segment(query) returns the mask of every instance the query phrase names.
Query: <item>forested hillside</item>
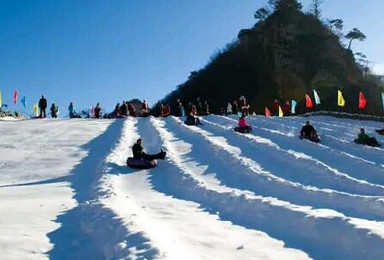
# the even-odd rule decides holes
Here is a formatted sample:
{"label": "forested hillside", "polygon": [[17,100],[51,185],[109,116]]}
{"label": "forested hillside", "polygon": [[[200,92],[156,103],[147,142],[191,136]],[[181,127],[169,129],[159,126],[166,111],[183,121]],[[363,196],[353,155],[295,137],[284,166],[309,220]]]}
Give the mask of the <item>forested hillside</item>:
{"label": "forested hillside", "polygon": [[[305,105],[305,93],[312,95],[313,88],[319,93],[322,103],[316,110],[339,110],[347,112],[357,112],[359,92],[363,92],[367,100],[367,106],[364,112],[374,114],[382,114],[381,94],[382,88],[379,78],[369,73],[368,64],[365,54],[352,52],[351,46],[355,40],[365,40],[365,35],[356,28],[349,33],[343,34],[343,21],[339,19],[328,20],[322,17],[320,2],[315,0],[311,11],[303,11],[301,4],[295,0],[275,0],[255,12],[256,23],[252,28],[240,30],[237,39],[215,55],[205,67],[197,71],[192,72],[187,80],[164,98],[163,102],[174,104],[179,97],[184,104],[199,97],[210,102],[212,112],[219,112],[220,107],[226,106],[227,102],[244,94],[251,105],[251,110],[259,114],[277,98],[282,104],[293,99],[298,102],[297,113],[306,112]],[[345,107],[337,108],[337,89],[342,90],[346,103]]]}

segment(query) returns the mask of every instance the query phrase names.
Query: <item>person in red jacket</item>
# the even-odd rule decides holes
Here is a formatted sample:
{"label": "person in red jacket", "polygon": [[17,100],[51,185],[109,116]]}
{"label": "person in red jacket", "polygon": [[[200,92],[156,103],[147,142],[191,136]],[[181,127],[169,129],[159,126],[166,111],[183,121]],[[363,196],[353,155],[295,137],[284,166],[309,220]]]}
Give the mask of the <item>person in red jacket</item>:
{"label": "person in red jacket", "polygon": [[171,110],[169,105],[163,105],[162,108],[162,116],[164,117],[168,117],[166,116],[170,115]]}
{"label": "person in red jacket", "polygon": [[243,113],[239,119],[238,124],[238,128],[237,126],[234,130],[237,132],[244,133],[250,133],[252,131],[252,127],[248,125],[247,121],[246,120],[246,115]]}
{"label": "person in red jacket", "polygon": [[238,104],[239,106],[240,111],[244,114],[247,115],[249,114],[249,107],[250,107],[248,103],[247,102],[246,98],[244,96],[240,96]]}
{"label": "person in red jacket", "polygon": [[289,101],[286,101],[285,105],[283,106],[283,110],[284,116],[289,116],[291,113],[291,106]]}
{"label": "person in red jacket", "polygon": [[279,103],[277,99],[276,98],[272,104],[272,113],[274,116],[278,116],[279,112]]}
{"label": "person in red jacket", "polygon": [[148,104],[146,100],[143,100],[143,102],[141,106],[142,110],[142,116],[145,117],[149,116],[150,114],[150,112]]}

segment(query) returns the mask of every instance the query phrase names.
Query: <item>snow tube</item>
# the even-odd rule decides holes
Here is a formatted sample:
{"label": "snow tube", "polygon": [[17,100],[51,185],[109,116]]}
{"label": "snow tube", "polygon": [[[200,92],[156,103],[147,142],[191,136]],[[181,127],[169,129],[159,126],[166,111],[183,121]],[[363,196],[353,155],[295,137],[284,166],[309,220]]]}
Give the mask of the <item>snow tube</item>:
{"label": "snow tube", "polygon": [[243,133],[243,134],[247,133],[251,133],[252,132],[252,128],[250,126],[248,127],[235,127],[234,130],[236,132]]}
{"label": "snow tube", "polygon": [[373,147],[381,147],[381,143],[380,145],[375,138],[370,138],[370,141],[366,143],[362,142],[361,142],[356,139],[354,141],[356,144],[365,145]]}
{"label": "snow tube", "polygon": [[156,167],[157,163],[157,161],[155,160],[137,159],[133,158],[134,157],[129,157],[127,160],[127,165],[132,168],[139,169],[148,169]]}
{"label": "snow tube", "polygon": [[378,134],[383,135],[384,135],[384,129],[379,129],[381,130],[375,130]]}
{"label": "snow tube", "polygon": [[308,140],[312,142],[318,143],[322,140],[321,139],[320,137],[312,137],[304,136],[300,136],[300,139],[304,139]]}

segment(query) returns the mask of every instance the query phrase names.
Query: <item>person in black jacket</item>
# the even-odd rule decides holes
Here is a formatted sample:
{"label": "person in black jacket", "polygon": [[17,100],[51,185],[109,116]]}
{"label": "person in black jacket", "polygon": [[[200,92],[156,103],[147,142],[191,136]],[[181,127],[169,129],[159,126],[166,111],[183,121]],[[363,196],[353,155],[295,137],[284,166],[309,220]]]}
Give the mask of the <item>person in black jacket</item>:
{"label": "person in black jacket", "polygon": [[47,101],[44,96],[43,94],[41,98],[39,101],[40,117],[44,117],[45,119],[46,115]]}
{"label": "person in black jacket", "polygon": [[50,109],[52,118],[57,118],[58,112],[58,106],[54,103],[53,102]]}
{"label": "person in black jacket", "polygon": [[316,132],[315,128],[311,125],[309,121],[306,121],[306,123],[302,128],[300,132],[301,136],[303,137],[314,138],[318,138],[317,132]]}
{"label": "person in black jacket", "polygon": [[142,159],[149,160],[160,159],[164,159],[166,154],[161,148],[161,152],[157,154],[151,155],[145,153],[143,148],[142,145],[142,140],[141,138],[137,140],[137,142],[133,145],[132,150],[134,159]]}

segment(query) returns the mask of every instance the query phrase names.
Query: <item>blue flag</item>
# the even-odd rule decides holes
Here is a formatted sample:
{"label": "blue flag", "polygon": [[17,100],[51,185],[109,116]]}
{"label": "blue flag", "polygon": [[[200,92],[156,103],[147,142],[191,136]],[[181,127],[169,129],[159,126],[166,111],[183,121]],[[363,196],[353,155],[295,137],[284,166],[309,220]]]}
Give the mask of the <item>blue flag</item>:
{"label": "blue flag", "polygon": [[295,100],[292,100],[291,103],[291,114],[295,114],[295,110],[297,103]]}
{"label": "blue flag", "polygon": [[317,90],[313,90],[315,100],[315,104],[317,105],[321,104],[320,98],[317,92],[315,91]]}
{"label": "blue flag", "polygon": [[22,100],[21,98],[21,102],[24,108],[26,109],[26,96],[23,96]]}

